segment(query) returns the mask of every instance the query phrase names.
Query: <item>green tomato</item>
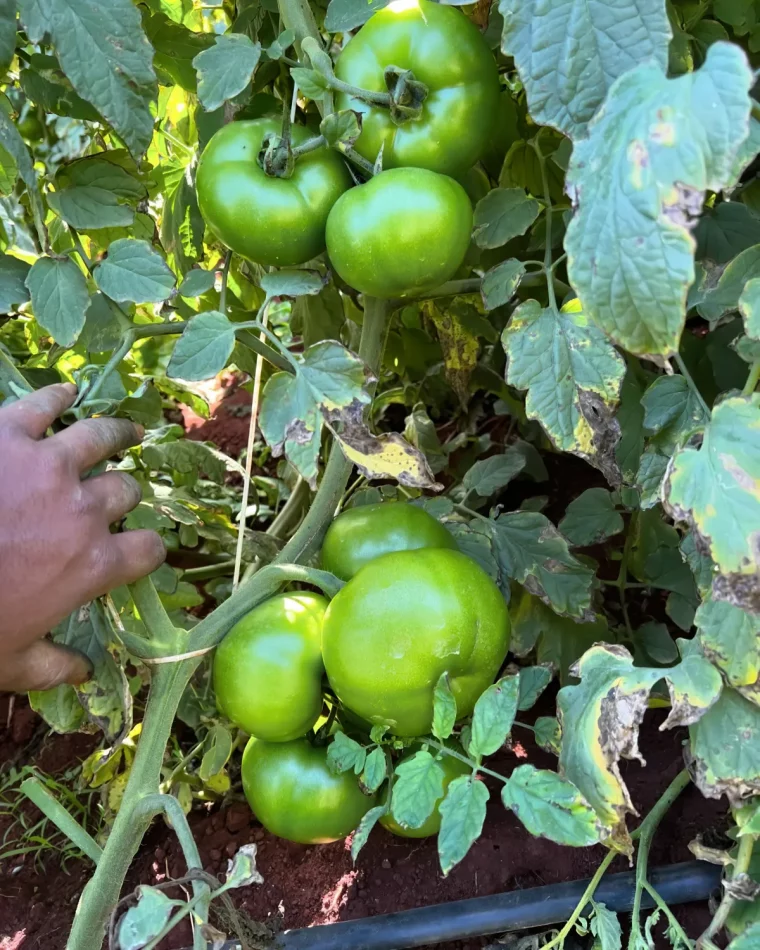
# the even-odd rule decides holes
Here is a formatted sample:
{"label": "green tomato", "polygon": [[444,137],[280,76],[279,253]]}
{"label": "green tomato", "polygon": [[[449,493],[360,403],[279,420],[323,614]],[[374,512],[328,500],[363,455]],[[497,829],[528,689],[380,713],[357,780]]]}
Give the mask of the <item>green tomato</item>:
{"label": "green tomato", "polygon": [[[456,778],[464,775],[471,774],[472,770],[470,766],[460,760],[442,753],[437,761],[444,773],[443,784],[443,794],[436,802],[432,813],[420,828],[405,828],[397,822],[390,812],[380,817],[380,824],[395,835],[408,838],[423,838],[437,834],[441,826],[441,819],[439,807],[445,796],[451,782]],[[419,751],[419,747],[415,747],[399,761],[398,765],[409,759]],[[451,747],[461,753],[461,749],[452,742]],[[435,750],[431,749],[431,753],[435,755]]]}
{"label": "green tomato", "polygon": [[[265,135],[280,132],[281,121],[270,118],[228,123],[215,133],[204,150],[197,172],[197,192],[200,211],[209,228],[220,241],[233,251],[261,265],[281,267],[301,264],[318,256],[325,249],[325,224],[330,210],[337,199],[351,184],[350,175],[341,156],[333,150],[321,148],[299,157],[291,178],[268,177],[257,161]],[[302,127],[292,126],[292,144],[299,145],[311,137],[311,133]]]}
{"label": "green tomato", "polygon": [[491,190],[491,185],[489,177],[480,165],[471,167],[463,176],[460,176],[459,180],[469,197],[474,210],[480,200],[486,196]]}
{"label": "green tomato", "polygon": [[323,628],[323,657],[329,681],[340,702],[372,724],[387,724],[394,735],[408,737],[428,735],[432,724],[433,690],[441,675],[447,671],[459,718],[470,715],[479,696],[493,681],[504,660],[509,646],[510,623],[504,598],[492,580],[474,561],[455,550],[430,548],[386,554],[365,565],[333,599],[326,613]]}
{"label": "green tomato", "polygon": [[421,168],[400,168],[382,172],[363,185],[346,192],[335,204],[327,220],[327,248],[330,261],[341,278],[358,292],[382,298],[419,294],[433,289],[449,279],[461,264],[468,249],[473,220],[472,205],[462,186],[451,178]]}
{"label": "green tomato", "polygon": [[456,549],[456,542],[450,533],[439,522],[420,507],[402,502],[386,502],[347,509],[333,521],[326,534],[321,553],[321,566],[343,580],[349,580],[367,563],[382,555],[397,551],[439,547]]}
{"label": "green tomato", "polygon": [[322,708],[322,675],[324,670],[321,653],[322,626],[327,604],[325,597],[310,593],[278,594],[252,610],[231,629],[217,649],[214,660],[214,684],[218,706],[230,721],[250,735],[272,742],[285,742],[304,735],[315,725]]}
{"label": "green tomato", "polygon": [[43,138],[44,130],[43,126],[35,112],[29,112],[25,117],[16,123],[19,132],[23,139],[30,142],[39,142]]}
{"label": "green tomato", "polygon": [[498,107],[500,86],[495,60],[482,35],[463,13],[454,7],[423,0],[398,0],[375,13],[347,45],[336,61],[335,74],[342,82],[374,92],[388,92],[383,72],[390,66],[412,71],[414,78],[428,87],[420,118],[395,125],[387,108],[375,106],[341,92],[336,95],[336,109],[352,109],[363,114],[363,127],[354,148],[373,163],[382,147],[384,168],[415,166],[454,176],[462,174],[479,160],[489,142]]}
{"label": "green tomato", "polygon": [[336,775],[328,768],[326,747],[315,747],[305,738],[286,743],[271,743],[251,738],[243,754],[241,773],[245,796],[257,818],[268,831],[283,838],[302,844],[321,844],[343,839],[356,828],[364,815],[376,802],[376,796],[363,795],[353,771]]}

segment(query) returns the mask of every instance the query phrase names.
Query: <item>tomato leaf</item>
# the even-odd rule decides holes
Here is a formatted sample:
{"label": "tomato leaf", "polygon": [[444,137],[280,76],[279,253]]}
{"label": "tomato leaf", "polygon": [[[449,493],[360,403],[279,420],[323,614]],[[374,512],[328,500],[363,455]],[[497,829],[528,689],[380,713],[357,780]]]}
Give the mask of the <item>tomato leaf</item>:
{"label": "tomato leaf", "polygon": [[557,703],[562,732],[560,772],[576,785],[610,833],[615,847],[627,853],[631,847],[624,822],[626,813],[633,810],[629,794],[620,774],[618,762],[620,757],[642,760],[638,747],[638,730],[648,705],[649,692],[663,677],[668,685],[672,708],[661,729],[695,722],[707,712],[721,694],[722,680],[717,670],[698,652],[686,654],[679,664],[668,669],[635,667],[631,655],[623,646],[598,644],[587,651],[571,672],[582,681],[578,684],[563,687],[558,694]]}
{"label": "tomato leaf", "polygon": [[533,707],[540,696],[552,680],[552,671],[550,667],[545,665],[522,667],[519,672],[519,693],[517,710],[524,711]]}
{"label": "tomato leaf", "polygon": [[60,190],[48,195],[48,204],[72,227],[82,230],[130,226],[134,219],[134,209],[128,202],[135,202],[146,196],[146,188],[122,166],[110,161],[96,157],[88,157],[70,164],[55,178]]}
{"label": "tomato leaf", "polygon": [[154,250],[149,243],[145,241],[128,238],[116,240],[110,245],[107,257],[94,270],[93,275],[98,286],[111,299],[121,302],[130,301],[136,303],[161,302],[170,296],[175,286],[175,278],[159,253]]}
{"label": "tomato leaf", "polygon": [[29,264],[9,254],[2,254],[0,258],[0,311],[7,313],[14,312],[20,305],[29,301],[30,297],[26,284],[26,280],[31,268]]}
{"label": "tomato leaf", "polygon": [[263,275],[260,282],[262,288],[265,292],[267,300],[277,297],[298,297],[319,294],[325,286],[325,281],[318,272],[307,270],[289,270],[285,269]]}
{"label": "tomato leaf", "polygon": [[620,950],[622,943],[622,929],[617,914],[607,908],[604,903],[598,903],[592,900],[593,913],[590,919],[589,924],[592,933],[596,939],[596,945],[598,944],[599,950]]}
{"label": "tomato leaf", "polygon": [[738,302],[739,309],[743,317],[746,335],[754,340],[760,340],[760,276],[747,281]]}
{"label": "tomato leaf", "polygon": [[527,460],[524,454],[510,447],[504,453],[477,461],[465,474],[461,484],[467,493],[473,492],[485,499],[490,497],[507,486],[511,481],[525,469]]}
{"label": "tomato leaf", "polygon": [[129,0],[21,0],[19,6],[21,19],[30,42],[36,44],[42,41],[46,34],[52,39],[63,71],[81,97],[94,105],[124,140],[133,154],[142,154],[149,144],[154,126],[149,104],[155,96],[155,75],[152,65],[153,50],[142,29],[139,11]]}
{"label": "tomato leaf", "polygon": [[355,863],[360,852],[366,843],[371,833],[378,821],[387,811],[386,805],[379,805],[371,809],[364,815],[352,836],[351,843],[351,853],[352,861]]}
{"label": "tomato leaf", "polygon": [[403,827],[420,828],[433,812],[435,805],[443,795],[444,772],[441,766],[428,751],[422,750],[398,765],[395,770],[395,783],[393,787],[391,802],[391,811],[394,818]]}
{"label": "tomato leaf", "polygon": [[225,885],[225,889],[245,887],[255,884],[264,884],[264,879],[258,870],[256,862],[257,846],[254,842],[242,846],[228,863]]}
{"label": "tomato leaf", "polygon": [[568,276],[590,318],[617,343],[633,353],[668,355],[677,350],[684,322],[687,291],[694,278],[693,239],[689,230],[702,205],[705,190],[719,191],[731,181],[734,162],[749,130],[751,73],[744,53],[736,46],[719,42],[709,48],[704,65],[698,71],[667,80],[661,65],[644,64],[621,76],[612,88],[597,120],[591,125],[588,137],[575,144],[567,178],[567,188],[578,208],[567,229]]}
{"label": "tomato leaf", "polygon": [[617,510],[611,493],[601,488],[592,488],[585,491],[568,505],[565,515],[558,525],[559,531],[575,546],[582,547],[599,543],[623,531],[624,527],[623,518]]}
{"label": "tomato leaf", "polygon": [[664,71],[668,62],[668,48],[671,32],[665,8],[656,0],[617,0],[613,3],[596,5],[577,0],[556,0],[546,5],[533,0],[516,3],[511,0],[500,0],[499,9],[504,19],[502,50],[514,58],[527,94],[530,114],[537,123],[553,126],[575,139],[583,136],[591,119],[602,104],[615,80],[640,63],[653,59]]}
{"label": "tomato leaf", "polygon": [[137,903],[126,911],[119,922],[118,931],[119,947],[123,950],[139,950],[160,934],[172,913],[174,908],[185,906],[183,901],[170,899],[159,889],[143,885],[137,885]]}
{"label": "tomato leaf", "polygon": [[503,745],[511,731],[517,709],[519,694],[519,675],[504,677],[484,691],[475,704],[471,727],[472,731],[469,748],[469,755],[479,760],[485,756],[492,755]]}
{"label": "tomato leaf", "polygon": [[526,412],[529,418],[539,421],[557,448],[578,455],[599,468],[613,485],[620,482],[620,473],[614,453],[620,436],[620,426],[613,416],[613,410],[618,400],[625,371],[625,363],[596,325],[580,309],[577,301],[564,306],[560,312],[542,308],[536,300],[529,300],[517,308],[502,335],[502,344],[508,357],[506,382],[520,389],[527,389]]}
{"label": "tomato leaf", "polygon": [[434,736],[442,741],[446,739],[452,734],[457,717],[456,700],[450,688],[449,681],[449,674],[445,672],[440,676],[433,693],[433,716],[432,731]]}
{"label": "tomato leaf", "polygon": [[473,239],[480,248],[494,248],[502,246],[512,239],[525,233],[538,217],[540,206],[536,199],[528,197],[521,188],[498,188],[492,190],[478,202],[475,210]]}
{"label": "tomato leaf", "polygon": [[70,347],[75,343],[84,326],[86,313],[90,300],[85,277],[75,263],[69,259],[60,260],[43,256],[36,261],[26,276],[26,285],[30,292],[33,312],[37,321],[61,346]]}
{"label": "tomato leaf", "polygon": [[561,747],[561,729],[558,720],[554,717],[545,717],[537,717],[534,725],[536,742],[539,747],[552,754],[559,756]]}
{"label": "tomato leaf", "polygon": [[481,289],[483,304],[488,312],[508,303],[514,295],[525,273],[525,267],[521,261],[514,259],[510,259],[497,265],[486,273],[483,278]]}
{"label": "tomato leaf", "polygon": [[261,46],[259,42],[254,43],[247,35],[239,33],[228,33],[216,37],[215,45],[199,53],[192,62],[197,72],[198,82],[197,89],[199,98],[206,112],[212,112],[243,91],[251,80],[261,57]]}
{"label": "tomato leaf", "polygon": [[324,28],[331,33],[341,33],[358,28],[371,17],[373,13],[387,5],[388,0],[330,0],[325,18]]}
{"label": "tomato leaf", "polygon": [[181,296],[189,299],[196,298],[203,295],[212,289],[215,284],[215,272],[198,268],[194,268],[188,272],[179,287],[178,292]]}
{"label": "tomato leaf", "polygon": [[756,614],[750,614],[728,602],[708,599],[699,608],[694,619],[697,627],[700,647],[705,656],[723,672],[729,685],[741,690],[742,687],[754,687],[760,698],[760,617]]}
{"label": "tomato leaf", "polygon": [[387,773],[387,761],[385,751],[379,747],[374,749],[367,755],[360,781],[362,786],[369,792],[373,793],[376,792],[385,780]]}
{"label": "tomato leaf", "polygon": [[358,743],[339,730],[335,735],[327,750],[327,758],[328,766],[337,773],[341,773],[352,770],[358,775],[363,771],[367,757],[366,750]]}
{"label": "tomato leaf", "polygon": [[709,551],[721,574],[715,581],[715,598],[728,600],[740,607],[756,611],[760,610],[758,579],[760,575],[760,554],[753,540],[760,529],[760,506],[756,486],[760,471],[760,395],[748,397],[736,396],[725,399],[714,408],[700,448],[686,447],[674,456],[664,487],[666,505],[676,519],[689,523],[698,535],[700,547]]}
{"label": "tomato leaf", "polygon": [[199,777],[204,783],[217,774],[224,768],[232,753],[232,737],[228,728],[218,723],[210,729],[205,739],[205,749],[198,772]]}
{"label": "tomato leaf", "polygon": [[460,776],[450,783],[445,798],[439,807],[441,818],[441,826],[438,837],[438,850],[441,869],[445,876],[464,858],[472,845],[481,834],[486,814],[486,807],[489,797],[489,790],[485,784],[471,776]]}
{"label": "tomato leaf", "polygon": [[532,835],[544,837],[561,844],[574,847],[590,846],[599,843],[602,827],[593,809],[570,781],[551,771],[536,769],[533,765],[525,764],[513,770],[502,790],[502,800],[505,806],[512,810]]}
{"label": "tomato leaf", "polygon": [[217,311],[208,311],[194,317],[176,343],[166,371],[169,377],[193,381],[205,380],[216,376],[227,364],[235,345],[235,327],[223,314]]}

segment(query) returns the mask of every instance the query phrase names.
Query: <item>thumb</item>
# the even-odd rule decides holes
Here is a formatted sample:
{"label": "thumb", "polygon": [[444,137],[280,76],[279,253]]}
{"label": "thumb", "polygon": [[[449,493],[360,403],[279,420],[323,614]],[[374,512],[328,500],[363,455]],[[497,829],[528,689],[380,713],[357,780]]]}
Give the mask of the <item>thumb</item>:
{"label": "thumb", "polygon": [[25,692],[31,690],[47,690],[63,683],[78,685],[86,681],[92,674],[92,665],[85,655],[69,648],[55,644],[48,640],[43,639],[35,642],[23,651],[6,656],[0,671],[0,690],[16,692]]}

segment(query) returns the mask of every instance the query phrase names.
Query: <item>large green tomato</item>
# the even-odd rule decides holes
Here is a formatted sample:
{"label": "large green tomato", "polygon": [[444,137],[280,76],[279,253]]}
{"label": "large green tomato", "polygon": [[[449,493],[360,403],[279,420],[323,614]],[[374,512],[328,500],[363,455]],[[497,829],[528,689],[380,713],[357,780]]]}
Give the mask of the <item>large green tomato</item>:
{"label": "large green tomato", "polygon": [[439,522],[420,507],[402,502],[388,502],[347,509],[332,523],[326,534],[321,553],[321,566],[345,581],[351,579],[360,568],[377,557],[391,552],[424,548],[438,547],[456,549],[456,543],[453,537]]}
{"label": "large green tomato", "polygon": [[[438,833],[441,826],[441,819],[439,807],[447,792],[448,787],[455,778],[472,773],[472,768],[460,760],[442,753],[437,761],[444,773],[443,782],[443,794],[436,802],[432,813],[420,828],[405,828],[397,822],[390,812],[380,817],[380,824],[392,833],[400,837],[415,838],[429,837]],[[414,755],[420,749],[416,747],[397,764],[402,764]],[[461,748],[451,746],[461,753]],[[433,755],[434,750],[430,750]]]}
{"label": "large green tomato", "polygon": [[[261,265],[281,267],[301,264],[319,255],[325,249],[325,224],[330,210],[337,199],[352,183],[343,159],[336,151],[321,147],[298,158],[292,177],[287,179],[268,176],[256,161],[266,134],[279,132],[281,124],[277,119],[263,118],[230,123],[215,133],[204,150],[197,172],[197,191],[200,211],[210,229],[222,243],[237,253]],[[306,128],[292,126],[292,143],[297,146],[313,136]]]}
{"label": "large green tomato", "polygon": [[328,218],[326,231],[328,256],[339,276],[355,290],[380,298],[388,298],[419,294],[433,289],[451,278],[461,264],[468,249],[473,221],[472,206],[465,190],[452,178],[419,168],[398,168],[383,172],[362,185],[343,194],[334,205]]}
{"label": "large green tomato", "polygon": [[414,78],[428,87],[420,118],[395,125],[387,108],[372,105],[342,92],[336,96],[336,109],[351,109],[363,114],[363,127],[354,148],[373,163],[382,147],[384,168],[415,166],[455,176],[462,174],[479,160],[489,142],[498,108],[500,87],[496,63],[487,43],[474,25],[457,8],[425,0],[398,0],[374,14],[342,51],[336,63],[335,74],[342,82],[374,92],[388,92],[383,72],[390,66],[412,71]]}
{"label": "large green tomato", "polygon": [[324,597],[310,593],[278,594],[252,610],[233,627],[217,648],[214,660],[214,685],[219,708],[236,725],[250,735],[273,742],[285,742],[306,734],[318,720],[322,707],[322,675],[324,670],[321,653],[322,628],[327,602]]}
{"label": "large green tomato", "polygon": [[505,658],[509,643],[510,624],[504,598],[492,580],[475,562],[456,550],[429,548],[385,554],[364,566],[332,600],[326,614],[323,629],[323,657],[329,681],[339,700],[355,713],[373,724],[386,724],[395,735],[408,737],[428,735],[432,724],[433,690],[442,673],[447,672],[460,719],[470,714],[478,697],[493,681]]}
{"label": "large green tomato", "polygon": [[376,802],[376,796],[363,795],[353,771],[336,775],[328,768],[326,747],[315,747],[306,739],[298,739],[288,743],[270,743],[251,738],[244,752],[241,772],[245,795],[255,815],[267,830],[280,837],[303,844],[320,844],[342,839],[355,830],[364,815]]}

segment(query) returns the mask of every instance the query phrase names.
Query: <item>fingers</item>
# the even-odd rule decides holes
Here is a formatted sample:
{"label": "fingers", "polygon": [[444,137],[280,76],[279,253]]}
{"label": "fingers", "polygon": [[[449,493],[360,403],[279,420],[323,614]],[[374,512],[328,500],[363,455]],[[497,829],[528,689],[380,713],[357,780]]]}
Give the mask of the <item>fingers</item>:
{"label": "fingers", "polygon": [[74,465],[80,474],[84,474],[99,463],[140,442],[144,434],[144,428],[124,419],[102,417],[78,421],[68,428],[54,435],[46,444],[49,450],[57,452]]}
{"label": "fingers", "polygon": [[63,383],[44,387],[23,397],[0,411],[0,420],[11,427],[21,430],[34,439],[41,439],[47,430],[58,417],[73,404],[77,391],[76,386],[70,383]]}
{"label": "fingers", "polygon": [[108,589],[131,583],[151,573],[163,564],[166,557],[166,549],[160,535],[151,530],[134,530],[111,535],[114,557],[114,568]]}
{"label": "fingers", "polygon": [[77,685],[86,681],[92,675],[92,666],[87,657],[78,652],[44,639],[36,641],[22,652],[5,657],[0,675],[0,689],[16,692],[24,692],[30,690],[46,690],[63,683]]}
{"label": "fingers", "polygon": [[112,471],[87,480],[81,484],[84,490],[92,497],[94,502],[107,518],[109,524],[118,521],[139,504],[142,496],[141,488],[136,480],[126,473]]}

